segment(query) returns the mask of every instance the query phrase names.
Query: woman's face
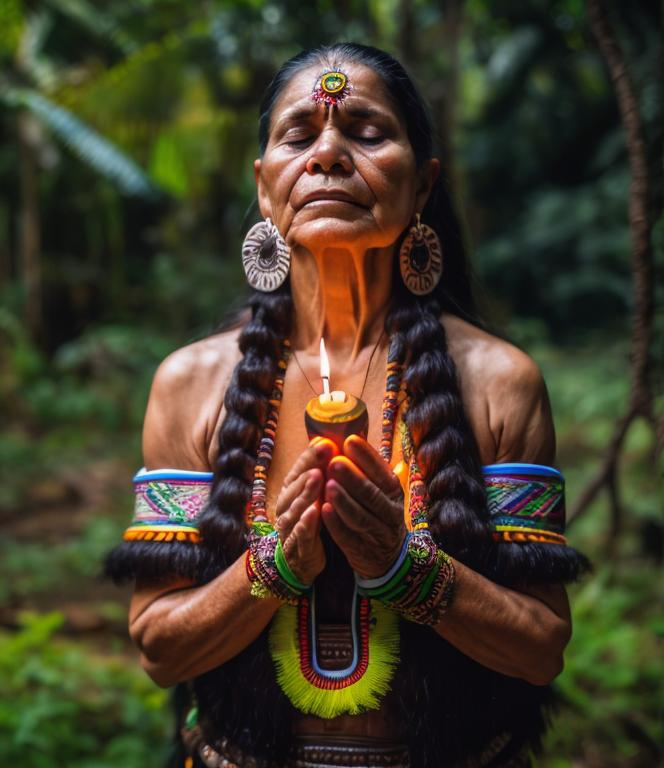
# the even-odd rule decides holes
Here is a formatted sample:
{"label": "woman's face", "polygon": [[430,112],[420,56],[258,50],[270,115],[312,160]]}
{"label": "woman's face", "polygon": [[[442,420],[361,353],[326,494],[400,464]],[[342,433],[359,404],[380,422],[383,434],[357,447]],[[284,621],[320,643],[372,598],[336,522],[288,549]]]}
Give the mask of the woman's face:
{"label": "woman's face", "polygon": [[268,144],[263,156],[255,165],[260,210],[264,217],[271,217],[289,246],[300,245],[314,252],[323,247],[363,249],[387,247],[394,244],[418,212],[423,208],[438,170],[438,160],[431,160],[418,170],[403,118],[395,108],[380,77],[364,65],[349,63],[341,67],[353,89],[340,106],[327,108],[312,101],[312,91],[325,67],[316,66],[299,71],[283,90],[273,110]]}

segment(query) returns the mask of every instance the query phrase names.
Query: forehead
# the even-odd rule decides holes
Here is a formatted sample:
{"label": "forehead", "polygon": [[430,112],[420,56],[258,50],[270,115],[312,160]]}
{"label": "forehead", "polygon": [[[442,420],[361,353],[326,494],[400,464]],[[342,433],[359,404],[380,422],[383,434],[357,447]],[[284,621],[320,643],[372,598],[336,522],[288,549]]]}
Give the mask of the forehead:
{"label": "forehead", "polygon": [[343,62],[333,67],[328,64],[316,64],[298,71],[283,89],[273,109],[271,120],[271,128],[280,120],[307,111],[325,110],[324,106],[316,104],[312,98],[312,94],[322,75],[327,72],[341,71],[347,76],[351,91],[338,108],[342,110],[347,107],[355,107],[389,114],[404,125],[402,113],[381,77],[368,66],[351,62]]}

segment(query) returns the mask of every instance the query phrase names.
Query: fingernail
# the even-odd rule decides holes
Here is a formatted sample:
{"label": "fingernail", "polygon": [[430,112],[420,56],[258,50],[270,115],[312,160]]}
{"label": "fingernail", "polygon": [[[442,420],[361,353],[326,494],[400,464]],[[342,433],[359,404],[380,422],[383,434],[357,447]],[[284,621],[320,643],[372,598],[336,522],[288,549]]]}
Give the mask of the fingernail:
{"label": "fingernail", "polygon": [[329,445],[326,441],[321,438],[321,442],[314,447],[316,456],[319,459],[324,459],[328,457],[331,453]]}

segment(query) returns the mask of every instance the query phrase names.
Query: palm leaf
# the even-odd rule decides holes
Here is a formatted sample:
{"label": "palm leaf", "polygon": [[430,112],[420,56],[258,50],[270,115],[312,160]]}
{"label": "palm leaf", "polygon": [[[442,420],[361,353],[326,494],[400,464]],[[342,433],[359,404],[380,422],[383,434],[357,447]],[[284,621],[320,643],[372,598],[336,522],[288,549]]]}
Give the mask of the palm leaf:
{"label": "palm leaf", "polygon": [[0,99],[11,107],[27,109],[68,147],[79,159],[114,183],[126,194],[144,197],[153,197],[158,191],[144,171],[119,148],[83,122],[70,111],[32,90],[13,88],[0,95]]}
{"label": "palm leaf", "polygon": [[110,42],[123,53],[128,54],[136,49],[136,42],[118,24],[111,16],[92,6],[85,0],[47,0],[50,6],[76,22],[101,39]]}

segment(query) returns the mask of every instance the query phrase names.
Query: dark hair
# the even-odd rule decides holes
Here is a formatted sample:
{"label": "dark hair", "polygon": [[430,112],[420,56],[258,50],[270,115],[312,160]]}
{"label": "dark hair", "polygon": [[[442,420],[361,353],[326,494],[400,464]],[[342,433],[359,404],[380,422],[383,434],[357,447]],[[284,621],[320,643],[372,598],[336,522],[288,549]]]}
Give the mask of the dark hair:
{"label": "dark hair", "polygon": [[[422,221],[436,230],[443,246],[445,273],[438,287],[425,298],[410,294],[399,277],[396,258],[393,300],[384,325],[406,367],[404,377],[411,404],[406,417],[429,489],[432,533],[443,542],[447,551],[471,565],[478,565],[488,537],[485,521],[485,500],[478,450],[462,404],[455,365],[449,353],[445,331],[439,319],[444,310],[471,320],[475,315],[468,267],[459,224],[443,179],[439,177],[422,214]],[[249,301],[252,314],[238,341],[244,358],[237,365],[224,402],[227,414],[219,432],[219,448],[210,506],[200,522],[205,545],[216,550],[225,566],[232,562],[246,546],[245,508],[250,495],[256,455],[278,362],[280,341],[289,335],[293,316],[289,283],[273,294],[254,292]],[[302,52],[285,63],[271,82],[262,101],[259,128],[259,145],[262,153],[267,145],[272,112],[280,94],[296,73],[315,64],[336,68],[350,61],[368,66],[386,82],[396,109],[401,111],[418,166],[433,155],[433,130],[427,107],[404,68],[390,55],[375,48],[352,43],[342,43]]]}

